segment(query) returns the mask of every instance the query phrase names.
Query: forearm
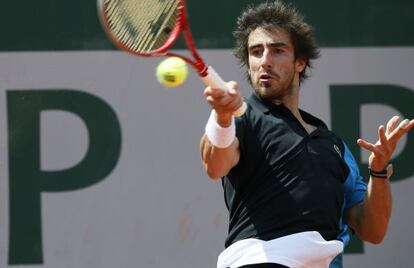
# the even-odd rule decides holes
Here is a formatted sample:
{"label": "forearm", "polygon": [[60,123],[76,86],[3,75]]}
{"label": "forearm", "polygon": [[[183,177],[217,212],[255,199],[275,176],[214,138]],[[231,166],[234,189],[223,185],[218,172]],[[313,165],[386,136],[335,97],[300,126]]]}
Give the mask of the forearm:
{"label": "forearm", "polygon": [[368,188],[366,194],[361,210],[358,214],[357,219],[357,227],[355,230],[358,236],[364,240],[373,243],[380,243],[385,236],[388,227],[388,223],[391,215],[392,207],[392,197],[389,179],[384,179],[371,177],[368,184]]}
{"label": "forearm", "polygon": [[200,145],[201,156],[204,167],[209,177],[213,179],[218,179],[224,176],[229,172],[232,167],[236,165],[239,159],[238,148],[238,141],[236,137],[233,142],[229,147],[225,148],[219,148],[214,146],[208,139],[206,135],[203,135]]}
{"label": "forearm", "polygon": [[236,136],[236,130],[235,119],[233,115],[236,110],[242,105],[243,100],[239,93],[237,83],[230,82],[226,84],[230,90],[226,91],[207,87],[204,92],[207,101],[212,109],[211,113],[205,128],[205,133],[201,139],[200,146],[201,157],[205,169],[209,177],[213,179],[218,179],[226,175],[238,162],[240,157],[239,146],[239,142]]}
{"label": "forearm", "polygon": [[238,140],[235,135],[235,128],[234,117],[230,114],[221,114],[219,115],[213,110],[206,125],[205,133],[202,138],[200,145],[201,157],[206,171],[209,177],[213,179],[217,179],[226,175],[230,170],[239,160]]}
{"label": "forearm", "polygon": [[[357,143],[363,148],[371,152],[368,162],[371,169],[370,173],[371,177],[368,185],[368,189],[363,203],[350,208],[347,213],[347,223],[354,229],[361,239],[374,243],[378,243],[382,241],[387,230],[389,220],[391,215],[392,205],[392,199],[389,179],[393,172],[391,164],[388,164],[401,137],[414,127],[414,120],[410,120],[406,119],[401,121],[398,116],[393,116],[387,123],[386,127],[382,125],[378,127],[378,141],[375,143],[370,143],[362,139],[358,139]],[[384,176],[386,178],[378,178]]]}

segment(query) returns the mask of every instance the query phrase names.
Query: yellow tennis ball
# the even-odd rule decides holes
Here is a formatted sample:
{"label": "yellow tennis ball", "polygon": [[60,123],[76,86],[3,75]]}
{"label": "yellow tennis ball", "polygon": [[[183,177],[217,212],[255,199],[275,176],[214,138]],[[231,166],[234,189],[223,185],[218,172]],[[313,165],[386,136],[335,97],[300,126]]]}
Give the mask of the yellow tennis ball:
{"label": "yellow tennis ball", "polygon": [[188,70],[187,65],[185,61],[178,57],[170,57],[160,62],[156,69],[156,75],[159,82],[163,85],[167,87],[176,87],[182,84],[186,79],[188,74]]}

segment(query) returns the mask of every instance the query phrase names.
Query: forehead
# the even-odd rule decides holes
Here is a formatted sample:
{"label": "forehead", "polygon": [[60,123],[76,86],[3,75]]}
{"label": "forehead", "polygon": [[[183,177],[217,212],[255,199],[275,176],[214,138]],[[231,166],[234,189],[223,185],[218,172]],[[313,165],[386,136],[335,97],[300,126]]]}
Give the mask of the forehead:
{"label": "forehead", "polygon": [[279,43],[283,43],[287,45],[288,46],[292,46],[292,44],[289,33],[285,30],[281,28],[277,27],[267,28],[259,27],[254,30],[249,34],[248,43],[248,47],[260,45],[272,44]]}

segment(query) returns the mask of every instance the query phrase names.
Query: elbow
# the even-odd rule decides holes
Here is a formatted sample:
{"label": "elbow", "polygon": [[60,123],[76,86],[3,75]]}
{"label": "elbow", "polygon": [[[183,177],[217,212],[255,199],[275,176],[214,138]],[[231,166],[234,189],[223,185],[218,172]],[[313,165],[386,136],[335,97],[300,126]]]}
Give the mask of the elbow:
{"label": "elbow", "polygon": [[366,239],[365,240],[365,241],[376,245],[381,243],[384,239],[385,237],[385,235],[380,235],[376,236],[373,236]]}
{"label": "elbow", "polygon": [[204,163],[204,167],[208,177],[213,180],[218,180],[227,175],[229,171],[225,166],[221,165],[215,165]]}
{"label": "elbow", "polygon": [[373,244],[378,244],[382,243],[386,235],[386,228],[382,229],[384,230],[379,230],[372,234],[368,242],[369,242]]}
{"label": "elbow", "polygon": [[378,244],[382,243],[386,235],[387,229],[388,228],[384,227],[382,228],[374,228],[372,229],[364,235],[360,235],[360,238],[365,241],[374,244]]}
{"label": "elbow", "polygon": [[209,168],[206,168],[206,172],[208,177],[213,180],[218,180],[222,178],[226,174],[222,175],[224,174],[218,170],[213,169]]}

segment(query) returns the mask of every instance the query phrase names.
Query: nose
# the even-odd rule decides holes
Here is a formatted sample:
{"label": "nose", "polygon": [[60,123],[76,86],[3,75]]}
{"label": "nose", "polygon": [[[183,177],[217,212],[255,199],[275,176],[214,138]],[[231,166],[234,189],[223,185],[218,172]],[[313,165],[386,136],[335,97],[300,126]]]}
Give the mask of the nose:
{"label": "nose", "polygon": [[266,48],[263,52],[261,62],[261,67],[265,69],[268,69],[272,67],[271,56],[270,51],[267,49]]}

